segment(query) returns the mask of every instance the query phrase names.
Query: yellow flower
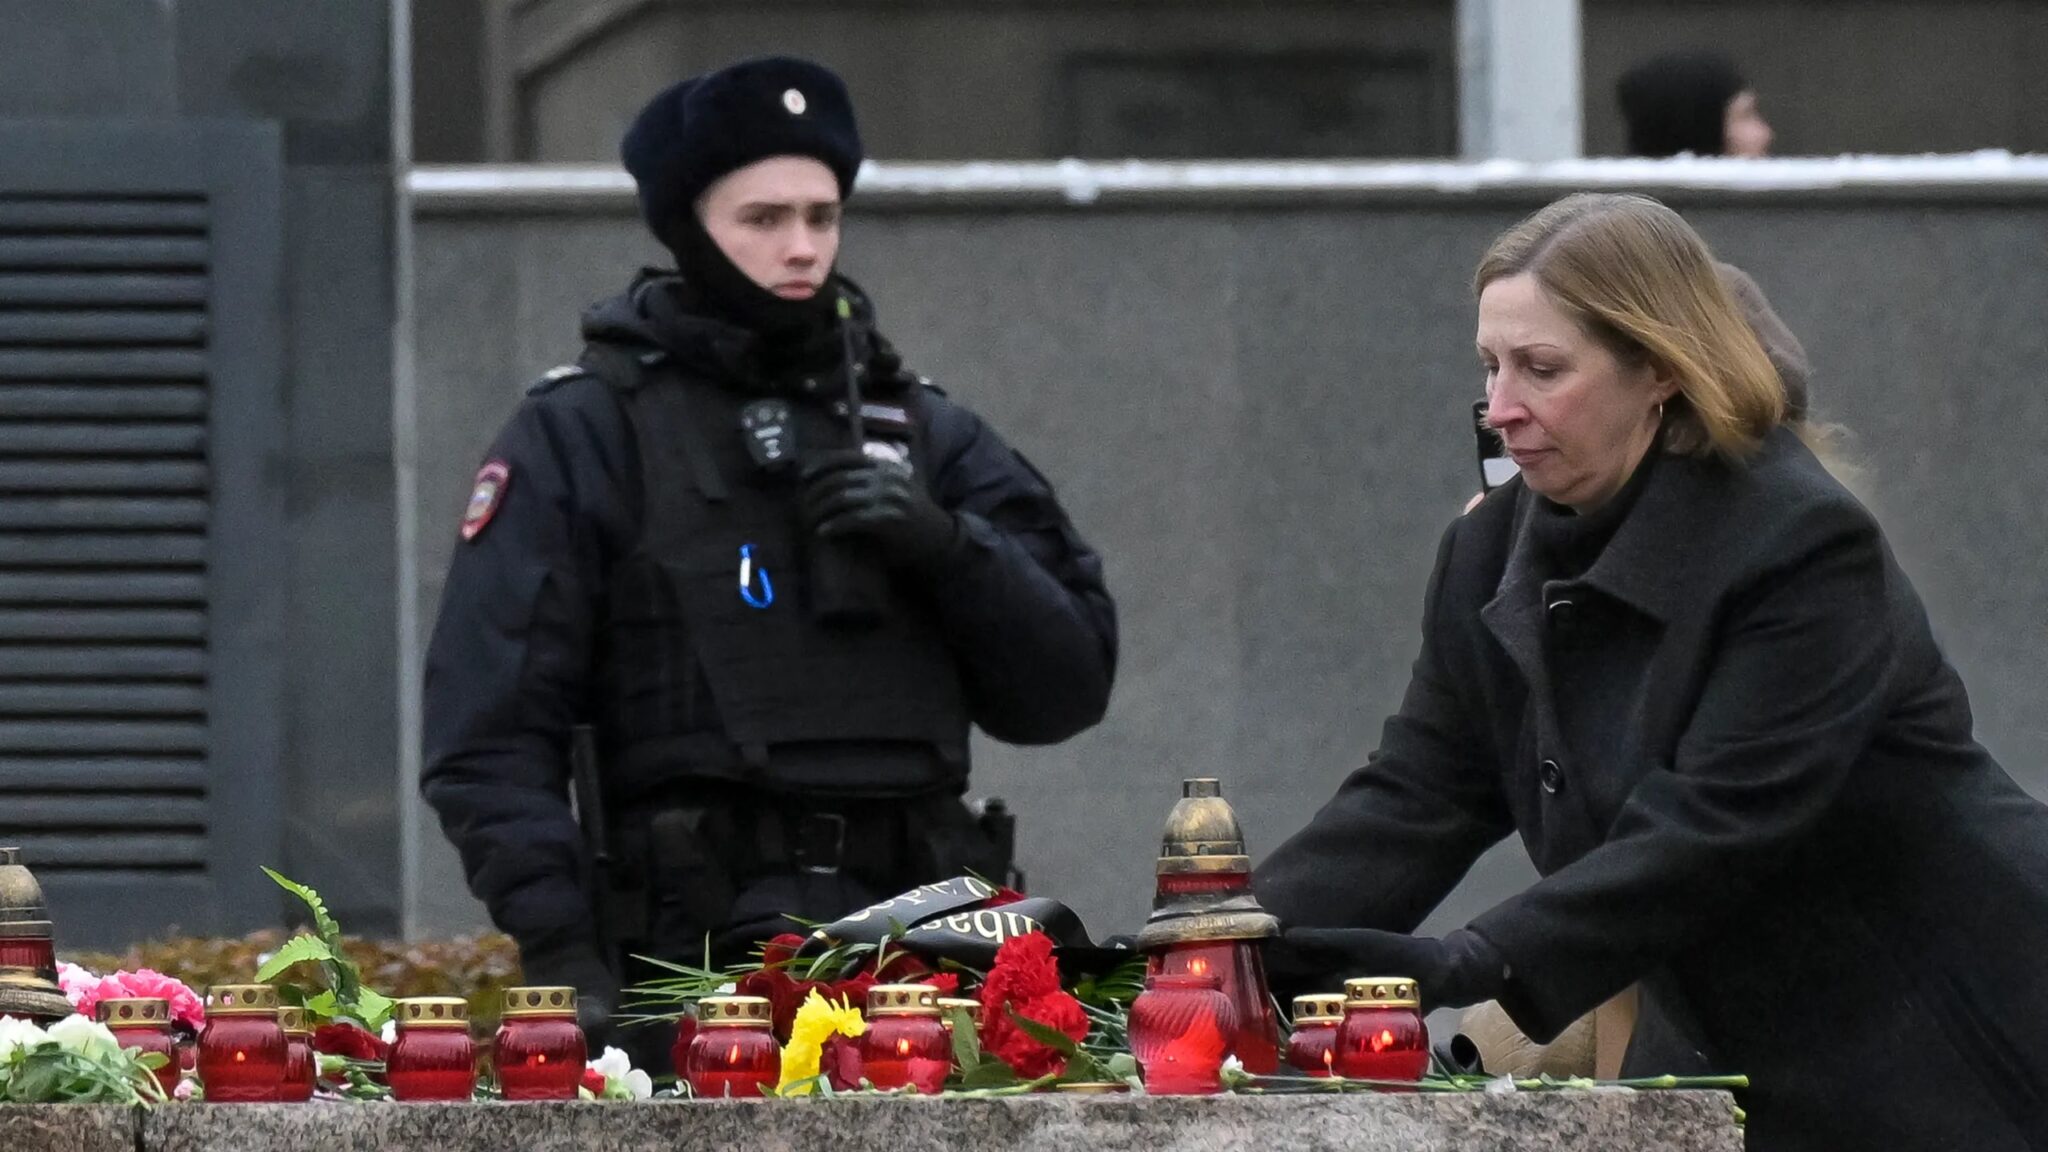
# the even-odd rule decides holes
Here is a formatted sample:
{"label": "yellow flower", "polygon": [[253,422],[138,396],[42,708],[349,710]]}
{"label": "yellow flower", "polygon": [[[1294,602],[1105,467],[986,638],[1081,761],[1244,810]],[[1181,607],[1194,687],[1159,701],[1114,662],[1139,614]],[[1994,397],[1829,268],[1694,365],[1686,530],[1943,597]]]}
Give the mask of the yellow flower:
{"label": "yellow flower", "polygon": [[799,1084],[790,1094],[799,1095],[813,1091],[811,1082],[819,1075],[823,1044],[834,1034],[857,1039],[867,1028],[859,1009],[842,1000],[836,1004],[825,999],[813,988],[793,1019],[790,1042],[783,1048],[777,1093]]}

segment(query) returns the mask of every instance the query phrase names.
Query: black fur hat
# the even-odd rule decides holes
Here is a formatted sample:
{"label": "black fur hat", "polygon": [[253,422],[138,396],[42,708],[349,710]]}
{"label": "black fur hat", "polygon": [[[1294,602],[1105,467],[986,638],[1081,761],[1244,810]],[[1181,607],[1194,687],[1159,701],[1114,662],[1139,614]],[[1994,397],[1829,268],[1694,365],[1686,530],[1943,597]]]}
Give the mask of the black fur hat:
{"label": "black fur hat", "polygon": [[1749,85],[1729,56],[1712,50],[1670,52],[1634,66],[1619,79],[1616,90],[1617,101],[1626,124],[1630,155],[1662,157],[1688,152],[1701,156],[1723,155],[1727,105]]}
{"label": "black fur hat", "polygon": [[679,82],[653,98],[636,117],[621,142],[621,159],[636,183],[643,216],[658,237],[665,237],[710,185],[728,173],[772,156],[795,155],[816,158],[834,172],[842,198],[850,194],[864,155],[847,87],[837,74],[814,62],[788,57],[764,57]]}

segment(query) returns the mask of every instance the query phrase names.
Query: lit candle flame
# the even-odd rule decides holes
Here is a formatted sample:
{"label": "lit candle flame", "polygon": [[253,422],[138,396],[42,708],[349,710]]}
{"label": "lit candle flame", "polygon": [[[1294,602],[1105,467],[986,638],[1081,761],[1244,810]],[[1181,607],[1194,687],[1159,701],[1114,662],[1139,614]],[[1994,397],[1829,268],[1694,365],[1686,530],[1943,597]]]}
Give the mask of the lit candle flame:
{"label": "lit candle flame", "polygon": [[739,1045],[735,1041],[729,1047],[725,1057],[726,1061],[729,1065],[734,1065],[739,1062],[741,1053]]}
{"label": "lit candle flame", "polygon": [[1197,976],[1206,975],[1209,968],[1206,957],[1197,956],[1190,960],[1187,967],[1189,973]]}
{"label": "lit candle flame", "polygon": [[1395,1037],[1390,1030],[1384,1029],[1371,1039],[1371,1048],[1375,1053],[1390,1050],[1395,1044]]}
{"label": "lit candle flame", "polygon": [[246,1053],[238,1049],[234,1054],[234,1059],[237,1064],[246,1062]]}
{"label": "lit candle flame", "polygon": [[896,1048],[899,1056],[908,1057],[911,1052],[911,1042],[909,1037],[902,1037],[897,1041]]}
{"label": "lit candle flame", "polygon": [[545,1065],[548,1059],[544,1053],[535,1054],[534,1061],[535,1065]]}

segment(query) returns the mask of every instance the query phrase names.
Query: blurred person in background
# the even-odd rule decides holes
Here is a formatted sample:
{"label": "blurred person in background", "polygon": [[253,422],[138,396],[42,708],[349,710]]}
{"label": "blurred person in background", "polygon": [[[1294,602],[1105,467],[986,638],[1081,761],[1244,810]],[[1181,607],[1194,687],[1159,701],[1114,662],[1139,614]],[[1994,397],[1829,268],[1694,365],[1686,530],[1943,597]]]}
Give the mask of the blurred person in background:
{"label": "blurred person in background", "polygon": [[1775,133],[1759,111],[1757,93],[1726,54],[1708,50],[1691,50],[1662,54],[1631,67],[1617,82],[1616,98],[1627,127],[1627,148],[1630,155],[1658,158],[1682,154],[1758,158],[1769,155]]}

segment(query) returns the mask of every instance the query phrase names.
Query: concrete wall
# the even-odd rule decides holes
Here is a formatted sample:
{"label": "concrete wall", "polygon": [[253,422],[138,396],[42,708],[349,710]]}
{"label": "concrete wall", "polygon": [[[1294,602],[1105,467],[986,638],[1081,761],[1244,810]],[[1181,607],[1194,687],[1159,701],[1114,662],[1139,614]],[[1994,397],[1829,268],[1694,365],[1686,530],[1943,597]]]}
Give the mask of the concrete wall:
{"label": "concrete wall", "polygon": [[[442,0],[417,6],[420,154],[424,160],[608,160],[631,113],[664,83],[747,55],[780,50],[812,55],[844,71],[858,100],[872,153],[888,159],[1031,158],[1087,153],[1075,118],[1132,116],[1121,156],[1291,156],[1299,143],[1328,155],[1449,155],[1456,151],[1454,0],[1008,0],[1000,4],[963,0]],[[1582,0],[1587,154],[1618,154],[1624,141],[1612,95],[1614,79],[1631,63],[1668,48],[1715,45],[1735,54],[1757,87],[1784,154],[2048,149],[2048,81],[2033,63],[2048,55],[2048,5],[2004,0]],[[1160,69],[1099,83],[1076,83],[1067,71],[1074,58],[1104,52],[1158,62]],[[1242,92],[1218,87],[1224,59],[1272,54],[1279,73],[1252,77]],[[1314,76],[1301,54],[1344,60],[1362,79],[1354,88]],[[1249,109],[1266,130],[1246,137],[1230,113]]]}
{"label": "concrete wall", "polygon": [[[1473,360],[1468,274],[1488,239],[1555,190],[1505,187],[1482,194],[1406,192],[1264,199],[1185,193],[1070,206],[907,196],[856,201],[843,265],[878,297],[883,325],[913,362],[987,417],[1053,479],[1082,531],[1103,549],[1122,615],[1123,660],[1109,721],[1054,750],[978,749],[975,791],[1006,795],[1022,815],[1022,851],[1035,888],[1071,901],[1097,933],[1133,928],[1145,911],[1156,835],[1183,775],[1220,775],[1258,853],[1294,830],[1373,746],[1417,648],[1421,592],[1438,535],[1476,485],[1467,407],[1483,388]],[[2048,351],[2048,185],[2002,193],[1670,193],[1724,255],[1754,272],[1813,355],[1820,412],[1852,427],[1874,500],[1972,692],[1983,738],[2037,794],[2048,794],[2048,727],[2038,705],[2048,674],[2048,585],[2039,576],[2048,534],[2031,468],[2048,410],[2037,376]],[[431,620],[472,470],[526,382],[577,351],[575,314],[659,254],[641,234],[621,193],[565,211],[464,212],[425,198],[418,224],[420,609]],[[419,925],[442,933],[476,916],[437,829],[422,829]],[[1512,845],[1496,851],[1435,923],[1460,922],[1527,880],[1527,862]]]}

